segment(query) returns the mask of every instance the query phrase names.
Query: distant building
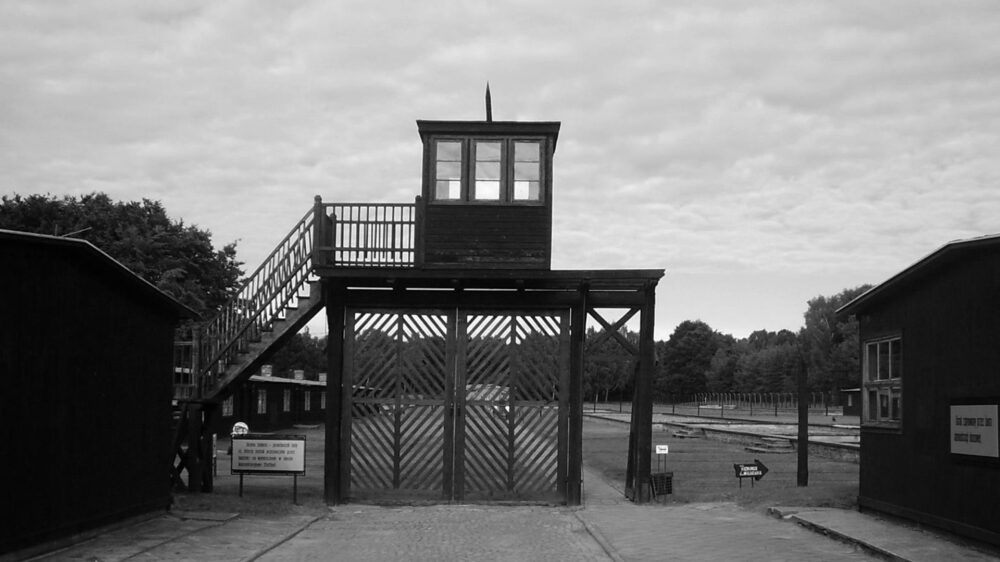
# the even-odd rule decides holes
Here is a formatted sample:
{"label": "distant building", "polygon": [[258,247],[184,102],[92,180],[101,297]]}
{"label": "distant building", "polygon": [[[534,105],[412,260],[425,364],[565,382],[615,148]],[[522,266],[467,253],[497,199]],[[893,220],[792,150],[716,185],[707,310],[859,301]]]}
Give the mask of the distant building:
{"label": "distant building", "polygon": [[252,432],[259,432],[288,428],[298,424],[319,424],[326,421],[326,382],[259,375],[253,375],[244,383],[236,387],[231,395],[222,401],[220,417],[221,430],[227,434],[235,422],[243,422],[248,424]]}
{"label": "distant building", "polygon": [[1000,234],[949,243],[841,308],[838,314],[855,316],[859,321],[862,370],[862,429],[859,503],[861,508],[888,512],[1000,545],[1000,443],[998,439],[1000,400]]}
{"label": "distant building", "polygon": [[172,367],[174,330],[179,318],[195,314],[86,241],[0,230],[0,326],[0,373],[4,377],[0,424],[4,428],[8,473],[0,509],[0,553],[18,550],[151,511],[167,509],[170,501]]}
{"label": "distant building", "polygon": [[861,416],[862,409],[861,390],[860,388],[851,388],[849,389],[843,389],[840,391],[841,397],[841,402],[843,405],[843,416]]}

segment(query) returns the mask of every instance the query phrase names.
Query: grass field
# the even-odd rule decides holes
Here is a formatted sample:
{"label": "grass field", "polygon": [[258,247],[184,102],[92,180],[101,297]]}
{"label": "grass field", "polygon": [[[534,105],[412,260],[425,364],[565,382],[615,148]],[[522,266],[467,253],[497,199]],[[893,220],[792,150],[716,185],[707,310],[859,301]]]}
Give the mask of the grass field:
{"label": "grass field", "polygon": [[[854,507],[856,503],[859,468],[857,464],[812,457],[809,462],[809,486],[797,487],[797,454],[767,454],[746,452],[743,445],[704,438],[684,439],[673,437],[670,431],[653,430],[653,445],[668,445],[670,452],[661,459],[662,465],[658,468],[655,453],[652,470],[673,472],[673,494],[666,496],[664,503],[730,501],[751,509],[764,509],[775,505],[802,506]],[[628,440],[628,424],[584,418],[584,463],[619,490],[624,487]],[[733,463],[749,463],[758,458],[770,471],[753,485],[745,478],[741,487],[733,467]]]}
{"label": "grass field", "polygon": [[[746,452],[742,445],[704,438],[684,439],[673,437],[670,431],[653,430],[653,444],[669,445],[669,452],[661,469],[657,468],[655,454],[652,470],[673,472],[673,494],[664,497],[663,505],[678,503],[730,501],[749,509],[764,509],[775,505],[855,507],[858,489],[858,464],[812,457],[810,461],[809,487],[796,486],[797,454],[765,454]],[[228,437],[219,440],[214,494],[175,493],[175,509],[198,511],[220,511],[250,514],[319,513],[326,509],[323,499],[324,428],[307,429],[292,429],[281,433],[305,434],[307,439],[306,475],[298,478],[298,506],[292,503],[292,476],[245,476],[244,496],[239,498],[239,477],[229,474]],[[617,489],[624,487],[628,442],[628,424],[588,418],[584,420],[584,463]],[[733,469],[733,463],[749,463],[758,458],[770,471],[751,487],[750,480],[743,480],[742,489]]]}

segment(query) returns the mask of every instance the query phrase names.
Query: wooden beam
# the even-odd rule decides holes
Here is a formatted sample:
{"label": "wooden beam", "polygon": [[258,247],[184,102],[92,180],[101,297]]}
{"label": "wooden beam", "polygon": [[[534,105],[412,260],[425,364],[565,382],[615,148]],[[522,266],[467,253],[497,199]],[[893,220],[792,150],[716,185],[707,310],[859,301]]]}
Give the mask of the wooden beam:
{"label": "wooden beam", "polygon": [[572,347],[570,318],[568,313],[564,312],[560,316],[559,355],[558,429],[557,437],[558,443],[557,466],[557,487],[560,498],[568,499],[568,445],[569,439],[568,426],[569,412],[570,364],[572,360],[570,355]]}
{"label": "wooden beam", "polygon": [[569,407],[567,475],[567,492],[566,501],[568,505],[580,505],[582,501],[582,458],[583,376],[586,334],[586,317],[588,290],[585,286],[580,289],[578,304],[571,309],[571,317]]}
{"label": "wooden beam", "polygon": [[639,362],[636,383],[636,407],[632,413],[636,429],[636,479],[635,486],[637,503],[644,503],[650,501],[650,478],[652,453],[652,380],[655,373],[654,321],[655,305],[655,283],[646,289],[646,302],[642,309],[640,325]]}
{"label": "wooden beam", "polygon": [[631,309],[617,321],[612,325],[605,320],[593,307],[588,307],[588,312],[602,325],[603,329],[590,344],[591,349],[595,349],[610,337],[614,337],[624,349],[637,358],[639,354],[639,349],[620,333],[619,329],[641,309],[637,308]]}
{"label": "wooden beam", "polygon": [[324,282],[324,294],[328,326],[327,349],[327,408],[325,438],[324,498],[327,505],[337,505],[345,499],[347,491],[344,486],[346,472],[349,478],[349,467],[342,466],[342,447],[348,446],[343,437],[342,426],[344,394],[343,390],[344,366],[344,333],[346,290],[342,285]]}

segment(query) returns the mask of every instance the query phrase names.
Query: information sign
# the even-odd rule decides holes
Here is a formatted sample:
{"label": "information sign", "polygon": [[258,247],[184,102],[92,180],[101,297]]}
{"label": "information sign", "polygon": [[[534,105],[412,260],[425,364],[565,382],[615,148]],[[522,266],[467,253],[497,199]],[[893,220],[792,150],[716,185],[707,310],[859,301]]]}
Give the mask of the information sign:
{"label": "information sign", "polygon": [[739,479],[740,487],[742,487],[742,482],[745,477],[751,479],[751,486],[755,481],[759,481],[770,470],[758,459],[754,459],[754,463],[734,463],[733,465],[736,477]]}
{"label": "information sign", "polygon": [[659,455],[660,454],[668,454],[669,452],[669,445],[656,445],[655,448],[655,453]]}
{"label": "information sign", "polygon": [[1000,458],[1000,433],[998,433],[998,404],[976,404],[974,405],[951,405],[950,410],[950,431],[951,453],[994,458]]}
{"label": "information sign", "polygon": [[231,474],[251,474],[256,473],[305,475],[306,439],[304,435],[264,435],[248,433],[243,435],[233,435],[232,440],[233,448],[231,470]]}

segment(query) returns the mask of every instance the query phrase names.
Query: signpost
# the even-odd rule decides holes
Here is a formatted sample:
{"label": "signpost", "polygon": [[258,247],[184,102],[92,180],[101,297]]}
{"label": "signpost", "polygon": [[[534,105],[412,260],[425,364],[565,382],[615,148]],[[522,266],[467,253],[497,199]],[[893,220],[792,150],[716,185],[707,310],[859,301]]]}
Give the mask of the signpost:
{"label": "signpost", "polygon": [[657,456],[657,473],[650,473],[650,485],[654,501],[659,495],[672,494],[672,480],[673,472],[666,472],[666,456],[669,452],[669,445],[664,444],[662,445],[655,445],[655,452]]}
{"label": "signpost", "polygon": [[751,479],[751,487],[754,487],[754,482],[762,479],[764,475],[768,472],[768,468],[760,461],[758,459],[754,459],[754,463],[743,464],[739,463],[734,463],[735,476],[739,479],[740,487],[742,487],[742,482],[745,477]]}
{"label": "signpost", "polygon": [[297,476],[305,474],[306,440],[305,435],[268,435],[247,433],[232,435],[233,452],[231,458],[231,473],[240,475],[239,494],[242,498],[244,474],[293,474],[293,503],[297,503]]}

